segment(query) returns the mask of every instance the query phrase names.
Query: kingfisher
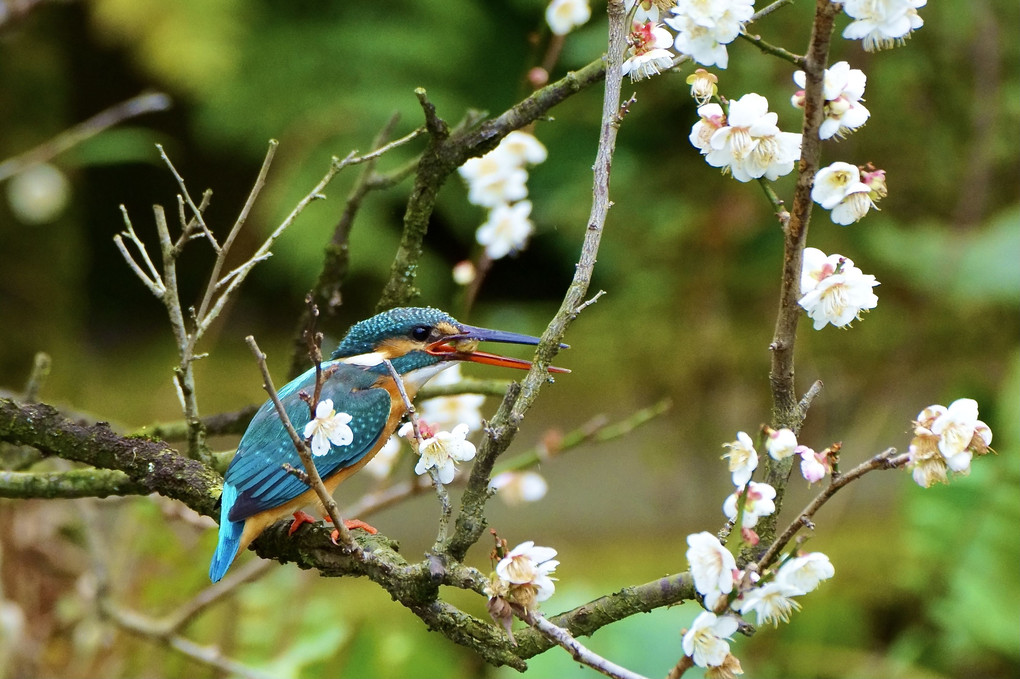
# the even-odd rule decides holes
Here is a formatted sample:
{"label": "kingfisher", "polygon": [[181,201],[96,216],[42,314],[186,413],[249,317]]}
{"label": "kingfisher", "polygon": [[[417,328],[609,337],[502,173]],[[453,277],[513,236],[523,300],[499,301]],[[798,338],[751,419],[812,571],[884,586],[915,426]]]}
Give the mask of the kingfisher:
{"label": "kingfisher", "polygon": [[[366,465],[390,438],[408,409],[386,362],[397,372],[408,399],[413,399],[419,388],[435,375],[461,360],[526,370],[532,366],[529,361],[476,351],[480,341],[538,345],[539,338],[516,333],[480,328],[460,323],[444,311],[428,307],[404,307],[387,311],[353,325],[330,358],[320,366],[323,377],[318,404],[310,404],[317,382],[315,366],[284,386],[277,393],[296,431],[305,432],[314,415],[339,418],[340,435],[312,441],[313,461],[330,495],[341,482]],[[287,465],[302,470],[303,465],[271,399],[266,401],[254,415],[226,472],[222,492],[218,543],[208,571],[213,583],[221,579],[237,556],[268,526],[292,513],[299,521],[302,507],[319,499],[305,481],[287,470]],[[570,372],[562,368],[549,367],[549,372]]]}

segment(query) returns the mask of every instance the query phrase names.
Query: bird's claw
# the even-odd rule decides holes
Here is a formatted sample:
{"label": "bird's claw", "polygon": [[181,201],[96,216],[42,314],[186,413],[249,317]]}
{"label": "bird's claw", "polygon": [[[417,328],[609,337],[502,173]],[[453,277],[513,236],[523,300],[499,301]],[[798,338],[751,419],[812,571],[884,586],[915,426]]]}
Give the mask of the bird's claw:
{"label": "bird's claw", "polygon": [[[356,519],[351,520],[345,520],[344,524],[348,530],[361,529],[372,535],[379,533],[377,529],[363,521]],[[334,545],[339,546],[338,540],[339,536],[339,530],[335,529],[331,534],[330,538]]]}

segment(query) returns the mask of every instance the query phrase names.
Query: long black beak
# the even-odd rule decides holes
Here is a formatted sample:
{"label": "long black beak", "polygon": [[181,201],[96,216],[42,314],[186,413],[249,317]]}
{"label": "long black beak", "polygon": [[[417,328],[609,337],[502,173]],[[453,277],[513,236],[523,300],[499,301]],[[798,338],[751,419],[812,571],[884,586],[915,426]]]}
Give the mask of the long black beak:
{"label": "long black beak", "polygon": [[[462,324],[458,324],[459,333],[448,337],[428,347],[427,352],[433,355],[440,356],[448,360],[462,360],[491,365],[527,370],[533,365],[530,361],[483,352],[476,351],[474,347],[478,341],[486,341],[530,345],[539,345],[540,338],[506,331],[494,330]],[[549,373],[569,373],[569,369],[548,366]],[[569,345],[560,343],[560,348],[569,348]]]}

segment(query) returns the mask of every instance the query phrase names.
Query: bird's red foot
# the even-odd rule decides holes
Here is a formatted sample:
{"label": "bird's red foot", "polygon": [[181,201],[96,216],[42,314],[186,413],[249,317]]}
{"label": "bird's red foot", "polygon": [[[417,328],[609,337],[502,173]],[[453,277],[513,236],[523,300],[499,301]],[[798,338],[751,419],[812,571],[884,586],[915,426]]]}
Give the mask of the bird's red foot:
{"label": "bird's red foot", "polygon": [[[370,534],[374,535],[378,533],[377,529],[363,521],[356,519],[351,520],[345,520],[344,523],[345,527],[350,530],[356,529],[360,529],[364,530]],[[331,541],[336,545],[339,537],[339,530],[334,530],[331,534]],[[327,517],[327,521],[331,520]]]}
{"label": "bird's red foot", "polygon": [[310,515],[300,510],[293,513],[294,519],[288,531],[289,536],[293,535],[304,523],[316,523],[316,520]]}

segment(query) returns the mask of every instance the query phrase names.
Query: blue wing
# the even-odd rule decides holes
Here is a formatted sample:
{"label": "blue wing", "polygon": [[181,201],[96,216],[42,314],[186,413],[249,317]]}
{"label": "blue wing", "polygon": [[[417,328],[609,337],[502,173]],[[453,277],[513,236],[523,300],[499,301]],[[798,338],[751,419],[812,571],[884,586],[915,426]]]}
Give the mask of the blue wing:
{"label": "blue wing", "polygon": [[[285,504],[307,490],[307,485],[282,467],[286,462],[298,469],[304,469],[302,463],[271,401],[267,401],[257,412],[241,440],[236,453],[225,475],[224,499],[228,499],[227,486],[234,488],[229,497],[233,500],[226,515],[230,522],[238,522],[262,511]],[[323,364],[323,370],[330,368],[334,371],[323,385],[320,400],[332,399],[336,411],[352,414],[353,441],[348,445],[331,447],[328,453],[314,458],[316,469],[324,479],[336,472],[356,463],[372,450],[384,429],[390,413],[390,396],[385,389],[372,387],[378,376],[361,367],[338,362]],[[279,390],[279,396],[291,421],[300,436],[311,417],[309,406],[298,394],[302,391],[313,394],[316,373],[311,369]]]}

